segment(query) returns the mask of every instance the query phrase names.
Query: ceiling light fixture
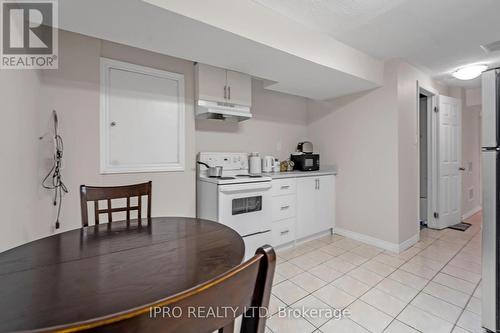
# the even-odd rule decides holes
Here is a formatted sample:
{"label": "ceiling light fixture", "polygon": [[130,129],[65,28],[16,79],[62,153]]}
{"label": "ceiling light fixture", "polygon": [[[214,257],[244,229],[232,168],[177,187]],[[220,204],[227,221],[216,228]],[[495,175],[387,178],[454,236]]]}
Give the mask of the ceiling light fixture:
{"label": "ceiling light fixture", "polygon": [[481,73],[485,71],[488,67],[489,66],[482,64],[478,64],[480,65],[472,65],[463,67],[456,70],[452,75],[456,78],[460,80],[470,80],[476,78],[481,75]]}

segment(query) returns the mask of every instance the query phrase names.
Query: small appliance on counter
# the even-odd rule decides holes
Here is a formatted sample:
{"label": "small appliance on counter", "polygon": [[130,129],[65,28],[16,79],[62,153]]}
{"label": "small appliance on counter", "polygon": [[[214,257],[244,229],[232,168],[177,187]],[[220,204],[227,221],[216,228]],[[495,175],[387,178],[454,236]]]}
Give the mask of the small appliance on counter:
{"label": "small appliance on counter", "polygon": [[249,173],[252,174],[261,174],[262,172],[262,164],[260,154],[257,152],[253,152],[249,154]]}
{"label": "small appliance on counter", "polygon": [[275,159],[273,156],[265,156],[262,160],[262,172],[265,173],[269,173],[273,172],[274,167],[274,163]]}
{"label": "small appliance on counter", "polygon": [[313,145],[312,143],[308,141],[303,141],[305,142],[299,142],[296,150],[298,153],[311,154],[313,153]]}
{"label": "small appliance on counter", "polygon": [[310,141],[305,141],[301,142],[297,145],[297,151],[290,156],[290,161],[293,162],[293,169],[301,171],[315,171],[320,169],[320,159],[319,154],[313,154],[313,145]]}
{"label": "small appliance on counter", "polygon": [[304,171],[314,171],[319,170],[320,162],[320,158],[319,154],[314,154],[310,153],[308,154],[292,154],[290,158],[294,165],[293,169],[295,170]]}
{"label": "small appliance on counter", "polygon": [[276,173],[281,171],[280,162],[278,158],[275,158],[273,168],[273,172],[275,172]]}

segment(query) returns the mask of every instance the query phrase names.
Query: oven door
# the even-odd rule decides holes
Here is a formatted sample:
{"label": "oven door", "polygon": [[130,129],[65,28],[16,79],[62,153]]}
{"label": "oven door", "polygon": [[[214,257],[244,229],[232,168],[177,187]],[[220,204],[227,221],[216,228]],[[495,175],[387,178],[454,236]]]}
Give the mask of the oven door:
{"label": "oven door", "polygon": [[219,222],[232,228],[238,232],[242,237],[265,232],[271,229],[271,182],[257,182],[251,183],[224,185],[219,185],[219,199],[218,208]]}

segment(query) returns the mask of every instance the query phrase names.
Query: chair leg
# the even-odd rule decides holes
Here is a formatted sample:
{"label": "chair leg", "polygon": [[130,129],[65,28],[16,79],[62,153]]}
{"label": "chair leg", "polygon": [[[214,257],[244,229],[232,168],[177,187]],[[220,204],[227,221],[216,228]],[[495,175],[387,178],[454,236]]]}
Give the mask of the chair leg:
{"label": "chair leg", "polygon": [[233,333],[234,331],[234,321],[231,322],[222,328],[221,327],[218,331],[218,333]]}

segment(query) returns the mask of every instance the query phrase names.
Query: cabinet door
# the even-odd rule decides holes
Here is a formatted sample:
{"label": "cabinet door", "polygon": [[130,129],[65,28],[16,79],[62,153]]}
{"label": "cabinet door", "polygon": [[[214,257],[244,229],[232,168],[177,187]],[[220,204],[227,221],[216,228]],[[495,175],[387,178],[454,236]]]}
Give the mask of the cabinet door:
{"label": "cabinet door", "polygon": [[334,176],[322,176],[317,178],[317,187],[315,204],[316,206],[315,210],[316,214],[314,229],[314,232],[319,232],[327,230],[334,227],[334,206],[335,202],[334,195]]}
{"label": "cabinet door", "polygon": [[249,75],[227,70],[228,102],[240,105],[251,106],[252,101],[251,90],[251,78]]}
{"label": "cabinet door", "polygon": [[219,102],[226,102],[227,86],[226,70],[221,68],[211,66],[203,64],[197,64],[195,69],[196,93],[196,99]]}
{"label": "cabinet door", "polygon": [[311,235],[317,228],[316,223],[316,196],[318,191],[317,188],[316,177],[305,177],[297,179],[297,199],[296,208],[297,206],[296,214],[297,218],[296,233],[296,238],[299,239]]}

